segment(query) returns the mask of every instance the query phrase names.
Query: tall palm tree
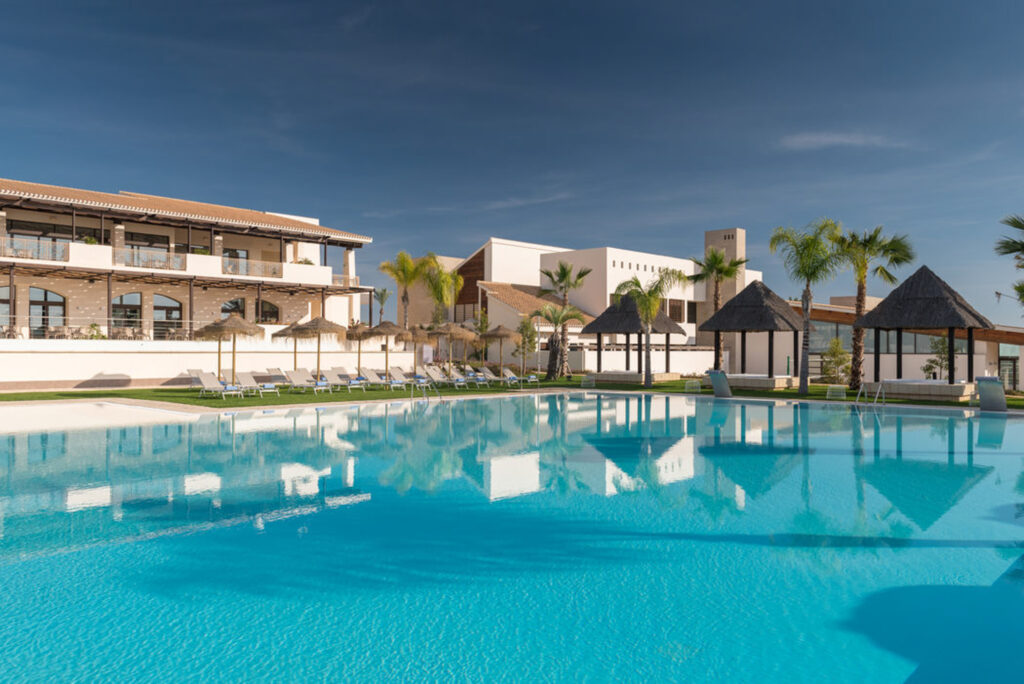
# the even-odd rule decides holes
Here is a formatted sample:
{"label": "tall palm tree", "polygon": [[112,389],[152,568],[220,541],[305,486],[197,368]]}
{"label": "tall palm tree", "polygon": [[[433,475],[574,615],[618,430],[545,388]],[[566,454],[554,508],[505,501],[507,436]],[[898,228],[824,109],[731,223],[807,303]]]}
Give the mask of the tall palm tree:
{"label": "tall palm tree", "polygon": [[[889,269],[909,263],[916,257],[907,235],[898,235],[887,237],[882,235],[883,227],[879,226],[873,230],[859,233],[850,230],[836,238],[836,246],[844,262],[852,268],[856,282],[856,318],[863,316],[866,308],[866,284],[869,271],[884,282],[891,285],[896,283],[897,279]],[[855,326],[853,329],[851,369],[850,374],[850,390],[857,390],[861,387],[863,369],[865,329]],[[881,261],[872,270],[872,263]]]}
{"label": "tall palm tree", "polygon": [[384,322],[384,308],[392,293],[388,288],[382,288],[374,288],[373,296],[379,307],[379,320]]}
{"label": "tall palm tree", "polygon": [[636,275],[618,285],[614,292],[616,299],[628,295],[636,304],[645,338],[645,368],[644,385],[647,389],[653,386],[653,377],[651,369],[651,342],[650,335],[653,324],[662,308],[662,303],[669,290],[677,284],[684,281],[686,276],[678,270],[668,269],[662,269],[656,278],[649,282],[646,286],[641,283]]}
{"label": "tall palm tree", "polygon": [[[996,244],[995,253],[1005,256],[1012,256],[1018,269],[1024,270],[1024,237],[1013,238],[1004,236]],[[1024,215],[1012,215],[1002,219],[1001,223],[1024,233]],[[1014,291],[1019,302],[1024,305],[1024,280],[1014,283]]]}
{"label": "tall palm tree", "polygon": [[842,231],[841,225],[832,219],[822,218],[801,231],[786,227],[777,227],[770,238],[769,247],[772,253],[781,252],[784,265],[790,278],[803,284],[802,305],[803,326],[799,384],[799,394],[808,394],[808,371],[811,305],[812,301],[812,286],[832,278],[841,262],[841,256],[836,247],[836,240]]}
{"label": "tall palm tree", "polygon": [[427,271],[437,264],[436,256],[430,252],[424,257],[415,260],[408,252],[400,251],[393,261],[381,263],[378,267],[379,271],[392,278],[400,290],[400,297],[403,307],[403,327],[408,329],[409,288],[418,282],[422,281]]}
{"label": "tall palm tree", "polygon": [[[583,314],[579,309],[571,305],[559,307],[552,304],[546,304],[529,315],[533,317],[540,317],[551,325],[557,331],[567,329],[568,324],[572,321],[584,322]],[[557,377],[568,377],[571,373],[568,361],[568,344],[561,342],[561,337],[556,349],[549,349],[549,356],[548,373],[545,379],[550,380]],[[557,354],[556,364],[551,364],[551,354]]]}
{"label": "tall palm tree", "polygon": [[[559,261],[556,270],[541,269],[541,273],[550,283],[550,287],[541,290],[542,296],[546,294],[554,294],[559,297],[563,308],[569,307],[569,292],[582,287],[585,277],[593,271],[590,267],[582,267],[575,272],[572,265],[563,261]],[[568,330],[567,323],[560,328],[560,350],[567,350],[568,346]],[[564,367],[560,364],[558,372],[560,377],[569,375],[567,351],[564,357]]]}
{"label": "tall palm tree", "polygon": [[464,285],[464,279],[462,275],[452,270],[447,269],[443,264],[437,262],[424,273],[423,280],[434,304],[434,310],[432,318],[432,324],[437,325],[444,323],[447,317],[447,312],[454,304]]}
{"label": "tall palm tree", "polygon": [[[740,268],[747,263],[748,259],[727,259],[725,252],[713,247],[709,247],[704,259],[691,258],[698,270],[694,275],[687,277],[693,282],[706,282],[710,281],[713,285],[713,313],[717,313],[722,306],[721,286],[723,282],[734,280],[739,274]],[[720,346],[717,352],[716,367],[721,368],[723,361],[723,351]]]}

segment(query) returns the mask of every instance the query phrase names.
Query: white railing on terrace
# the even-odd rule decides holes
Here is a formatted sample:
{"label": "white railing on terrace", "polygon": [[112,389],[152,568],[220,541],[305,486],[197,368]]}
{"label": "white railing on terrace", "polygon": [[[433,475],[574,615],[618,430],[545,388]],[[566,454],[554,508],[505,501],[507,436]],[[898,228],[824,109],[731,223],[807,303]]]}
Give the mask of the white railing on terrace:
{"label": "white railing on terrace", "polygon": [[359,276],[352,276],[341,274],[333,274],[332,281],[335,286],[350,287],[359,287]]}
{"label": "white railing on terrace", "polygon": [[0,256],[18,258],[58,261],[69,261],[68,243],[47,241],[32,237],[7,236],[0,239]]}
{"label": "white railing on terrace", "polygon": [[280,278],[283,274],[283,265],[279,262],[273,262],[243,259],[224,256],[222,259],[222,270],[223,274],[262,277]]}
{"label": "white railing on terrace", "polygon": [[133,267],[169,270],[186,270],[187,263],[186,254],[172,253],[161,249],[126,248],[113,248],[115,264]]}

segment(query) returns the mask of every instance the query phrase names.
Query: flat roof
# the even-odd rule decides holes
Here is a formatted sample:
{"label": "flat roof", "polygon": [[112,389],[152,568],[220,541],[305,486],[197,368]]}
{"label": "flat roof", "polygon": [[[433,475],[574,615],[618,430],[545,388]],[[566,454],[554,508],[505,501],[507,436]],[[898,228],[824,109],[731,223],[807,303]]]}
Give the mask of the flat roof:
{"label": "flat roof", "polygon": [[[70,208],[119,212],[144,218],[153,217],[218,224],[245,228],[254,227],[276,231],[281,233],[341,242],[366,244],[373,241],[370,237],[318,225],[310,221],[275,213],[125,191],[110,193],[0,178],[0,198],[23,202],[27,200],[46,205],[58,205]],[[25,209],[40,209],[25,205]]]}

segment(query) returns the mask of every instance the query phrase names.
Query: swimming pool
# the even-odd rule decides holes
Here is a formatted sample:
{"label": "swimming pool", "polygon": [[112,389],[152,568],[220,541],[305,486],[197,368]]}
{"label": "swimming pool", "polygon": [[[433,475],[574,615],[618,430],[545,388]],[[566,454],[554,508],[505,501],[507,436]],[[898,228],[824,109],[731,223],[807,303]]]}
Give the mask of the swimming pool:
{"label": "swimming pool", "polygon": [[583,680],[883,681],[1019,678],[1024,658],[1024,563],[1024,421],[959,412],[660,396],[578,393],[172,417],[140,426],[129,421],[66,432],[20,432],[8,422],[0,427],[0,633],[3,680],[461,680],[552,681]]}

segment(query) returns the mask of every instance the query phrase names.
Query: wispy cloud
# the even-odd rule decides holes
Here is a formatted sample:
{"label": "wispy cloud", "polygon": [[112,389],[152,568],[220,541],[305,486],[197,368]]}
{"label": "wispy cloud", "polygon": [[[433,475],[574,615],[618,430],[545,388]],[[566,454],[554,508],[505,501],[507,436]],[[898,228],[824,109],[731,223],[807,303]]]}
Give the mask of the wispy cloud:
{"label": "wispy cloud", "polygon": [[778,144],[781,148],[792,151],[812,151],[837,147],[894,149],[910,147],[908,142],[881,135],[856,132],[803,132],[784,136],[780,139]]}
{"label": "wispy cloud", "polygon": [[562,201],[572,198],[573,194],[569,192],[559,192],[551,194],[529,197],[512,197],[480,203],[396,209],[372,210],[361,213],[364,218],[384,219],[407,215],[424,214],[467,214],[515,209],[531,206]]}

